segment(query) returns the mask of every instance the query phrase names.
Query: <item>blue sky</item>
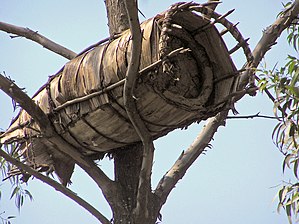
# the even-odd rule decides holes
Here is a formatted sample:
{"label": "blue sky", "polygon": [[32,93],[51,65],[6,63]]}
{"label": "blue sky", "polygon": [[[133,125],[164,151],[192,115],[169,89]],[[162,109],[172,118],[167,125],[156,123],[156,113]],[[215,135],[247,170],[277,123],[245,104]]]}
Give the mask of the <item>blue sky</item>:
{"label": "blue sky", "polygon": [[[283,178],[281,167],[283,157],[274,146],[271,139],[271,135],[275,122],[270,120],[260,119],[252,120],[228,120],[226,126],[219,129],[212,144],[214,146],[198,159],[170,195],[168,201],[162,210],[163,223],[177,224],[182,223],[190,224],[197,223],[229,224],[266,223],[279,224],[288,223],[285,215],[276,213],[276,202],[272,201]],[[74,1],[1,0],[0,13],[0,21],[30,28],[78,53],[86,47],[108,36],[106,13],[103,1],[94,0],[86,1],[72,0]],[[0,72],[4,71],[31,95],[47,80],[48,76],[57,72],[67,60],[24,38],[18,38],[10,39],[7,34],[0,32]],[[1,184],[2,197],[0,203],[0,213],[5,210],[7,215],[18,215],[13,223],[19,224],[40,223],[46,224],[55,223],[71,223],[75,224],[84,223],[97,223],[96,219],[69,199],[35,179],[29,182],[28,187],[34,197],[34,202],[27,201],[19,214],[14,205],[13,201],[8,200],[10,193],[10,185],[6,183]],[[228,18],[233,22],[241,22],[238,27],[245,37],[250,37],[250,45],[252,50],[262,34],[262,31],[274,21],[278,12],[282,9],[281,1],[266,0],[238,1],[224,0],[217,11],[223,13],[233,8],[237,10]],[[191,125],[186,131],[175,131],[160,139],[155,142],[156,151],[153,172],[153,187],[185,148],[186,149],[201,129],[202,124]],[[93,182],[80,170],[76,169],[72,182],[71,189],[91,203],[109,217],[111,216],[108,206]],[[256,98],[246,97],[235,105],[242,116],[259,112],[263,114],[272,115],[272,105],[265,95],[259,94]],[[290,50],[283,35],[278,41],[277,45],[266,55],[265,62],[269,69],[277,62],[283,64],[286,57]],[[142,0],[140,4],[140,10],[149,18],[166,9],[175,2],[170,0],[156,1]],[[10,98],[0,91],[0,128],[5,130],[10,122],[13,115],[13,109]],[[104,170],[110,175],[112,174],[112,162],[106,159],[100,163]],[[244,64],[244,59],[240,54],[236,54],[233,59],[239,68]]]}

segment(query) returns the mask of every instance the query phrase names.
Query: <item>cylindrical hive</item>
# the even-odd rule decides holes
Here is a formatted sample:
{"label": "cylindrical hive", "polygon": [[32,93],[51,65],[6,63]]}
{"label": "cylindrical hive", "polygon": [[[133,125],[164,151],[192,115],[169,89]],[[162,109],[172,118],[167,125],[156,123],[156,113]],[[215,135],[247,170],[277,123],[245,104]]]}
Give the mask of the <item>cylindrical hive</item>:
{"label": "cylindrical hive", "polygon": [[[225,44],[215,26],[204,16],[196,14],[188,10],[179,10],[175,12],[167,11],[142,23],[141,28],[143,36],[140,70],[148,68],[147,72],[142,72],[138,79],[134,95],[139,113],[153,137],[158,138],[177,128],[184,127],[196,121],[200,121],[214,115],[221,110],[226,103],[225,99],[232,91],[237,71],[231,59]],[[109,151],[139,141],[139,138],[128,118],[123,103],[123,86],[122,81],[125,77],[128,59],[131,53],[131,37],[129,31],[125,31],[117,38],[86,52],[67,63],[59,73],[50,78],[48,83],[41,88],[35,95],[33,99],[49,117],[56,130],[64,139],[86,155]],[[47,166],[55,155],[55,149],[50,149],[41,142],[43,135],[39,130],[38,126],[25,111],[21,110],[19,114],[8,129],[0,138],[2,144],[18,142],[22,150],[27,151],[27,159],[34,157],[35,166]],[[169,57],[179,48],[188,49]],[[158,66],[150,66],[155,62]],[[119,86],[114,84],[120,82]]]}

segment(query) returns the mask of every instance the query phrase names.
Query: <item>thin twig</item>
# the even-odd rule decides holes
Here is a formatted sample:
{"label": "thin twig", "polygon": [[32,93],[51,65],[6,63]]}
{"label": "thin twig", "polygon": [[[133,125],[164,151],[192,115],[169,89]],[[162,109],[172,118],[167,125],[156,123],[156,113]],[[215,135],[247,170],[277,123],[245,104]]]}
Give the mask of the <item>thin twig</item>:
{"label": "thin twig", "polygon": [[0,30],[4,31],[5,32],[15,34],[19,36],[24,37],[33,41],[41,45],[49,50],[58,54],[68,59],[70,59],[74,58],[77,54],[74,52],[54,42],[40,34],[36,31],[32,31],[31,29],[21,27],[6,23],[2,22],[0,22]]}
{"label": "thin twig", "polygon": [[135,86],[138,75],[139,67],[140,63],[141,49],[142,38],[138,16],[138,11],[137,2],[133,0],[125,0],[125,4],[128,16],[132,40],[132,53],[130,58],[125,80],[124,89],[124,104],[129,118],[141,140],[143,144],[143,156],[140,174],[137,194],[136,207],[134,211],[134,215],[136,216],[136,220],[146,220],[149,216],[149,212],[147,208],[149,204],[149,195],[151,192],[151,174],[153,159],[153,155],[154,149],[153,140],[148,130],[140,116],[137,110],[134,95]]}
{"label": "thin twig", "polygon": [[[75,193],[69,189],[60,184],[56,181],[36,171],[27,165],[17,160],[5,152],[1,149],[0,148],[0,157],[2,157],[7,161],[14,165],[20,169],[31,175],[50,186],[54,188],[55,190],[60,192],[66,196],[74,201],[85,209],[95,217],[101,222],[105,224],[110,224],[110,222],[106,217],[90,204],[86,201],[84,200]],[[0,147],[1,148],[1,144]]]}
{"label": "thin twig", "polygon": [[[276,99],[275,98],[271,93],[269,90],[269,88],[268,90],[267,88],[263,90],[271,101],[275,104],[276,103]],[[284,113],[284,112],[281,106],[279,104],[277,108],[283,113]],[[260,78],[256,76],[255,75],[255,79],[258,81],[260,81]]]}
{"label": "thin twig", "polygon": [[227,119],[247,119],[260,118],[273,119],[277,120],[279,118],[274,116],[260,115],[260,112],[257,113],[252,115],[236,116],[227,116]]}

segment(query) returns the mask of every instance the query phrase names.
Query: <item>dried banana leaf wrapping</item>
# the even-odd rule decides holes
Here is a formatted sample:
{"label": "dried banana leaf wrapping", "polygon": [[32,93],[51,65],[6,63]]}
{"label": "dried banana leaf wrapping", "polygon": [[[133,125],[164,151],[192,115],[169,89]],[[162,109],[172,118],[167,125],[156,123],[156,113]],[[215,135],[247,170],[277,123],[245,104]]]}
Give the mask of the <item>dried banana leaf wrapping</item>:
{"label": "dried banana leaf wrapping", "polygon": [[[235,80],[236,69],[231,59],[225,44],[215,26],[210,24],[210,20],[202,16],[189,11],[179,11],[170,15],[167,11],[142,23],[141,27],[143,35],[140,71],[161,59],[164,61],[158,65],[150,67],[149,71],[140,75],[137,81],[135,96],[138,110],[148,129],[154,138],[160,137],[175,129],[184,127],[194,122],[203,120],[214,115],[221,110],[226,103],[225,99],[231,93]],[[66,64],[62,71],[50,78],[48,83],[43,86],[35,95],[33,99],[49,117],[56,131],[68,142],[74,146],[85,155],[90,155],[111,150],[131,144],[140,140],[126,114],[123,102],[123,85],[117,85],[113,89],[111,86],[125,78],[128,59],[131,53],[131,37],[129,31],[125,31],[117,38],[95,48],[75,58]],[[57,151],[41,142],[43,136],[37,124],[26,111],[21,110],[8,129],[0,138],[2,144],[17,142],[24,153],[28,163],[34,163],[35,167],[55,166],[55,158],[64,158]],[[190,49],[171,57],[166,57],[172,52],[179,48]],[[94,96],[84,100],[83,96],[98,93]],[[76,98],[78,102],[72,103]],[[224,77],[230,77],[220,81]]]}

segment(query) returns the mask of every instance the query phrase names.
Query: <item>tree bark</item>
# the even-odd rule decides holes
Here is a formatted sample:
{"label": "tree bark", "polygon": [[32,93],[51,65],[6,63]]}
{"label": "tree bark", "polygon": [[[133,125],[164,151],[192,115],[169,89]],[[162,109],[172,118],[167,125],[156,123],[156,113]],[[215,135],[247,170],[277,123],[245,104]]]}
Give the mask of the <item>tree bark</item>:
{"label": "tree bark", "polygon": [[[112,208],[113,212],[113,220],[115,224],[124,223],[135,223],[133,215],[133,211],[136,205],[137,193],[139,180],[139,176],[142,162],[143,146],[141,142],[140,142],[121,149],[114,152],[114,169],[115,181],[119,184],[121,191],[119,197],[123,199],[121,207],[116,208]],[[129,29],[129,24],[128,17],[124,1],[122,0],[105,0],[108,22],[110,37],[125,30]]]}
{"label": "tree bark", "polygon": [[125,4],[123,0],[105,0],[107,14],[108,20],[109,32],[111,36],[115,34],[123,32],[125,30],[129,29],[129,23],[127,14]]}
{"label": "tree bark", "polygon": [[120,186],[121,192],[119,197],[123,199],[122,204],[122,209],[113,209],[114,223],[133,223],[133,211],[135,207],[136,203],[136,199],[138,186],[139,176],[141,166],[142,158],[142,143],[137,143],[121,149],[114,153],[114,166],[115,180]]}

